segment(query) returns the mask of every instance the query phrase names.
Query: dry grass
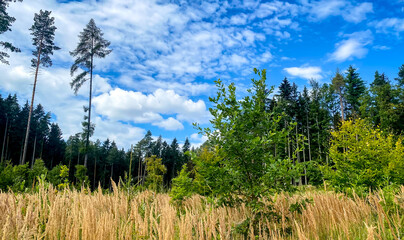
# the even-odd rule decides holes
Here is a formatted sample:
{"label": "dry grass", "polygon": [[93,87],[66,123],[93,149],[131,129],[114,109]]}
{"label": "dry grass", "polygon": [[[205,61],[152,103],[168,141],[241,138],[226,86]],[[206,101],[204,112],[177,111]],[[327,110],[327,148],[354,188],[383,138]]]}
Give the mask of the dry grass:
{"label": "dry grass", "polygon": [[[199,196],[194,196],[186,201],[182,209],[178,209],[169,203],[170,197],[166,194],[158,194],[148,191],[130,195],[119,190],[115,185],[113,194],[103,194],[101,190],[88,194],[83,190],[58,192],[51,187],[47,190],[42,187],[37,193],[27,194],[0,193],[0,239],[11,239],[243,239],[244,236],[234,231],[234,226],[251,217],[251,213],[244,205],[236,208],[226,207],[214,208]],[[387,202],[383,192],[375,193],[364,199],[358,197],[348,198],[340,194],[329,192],[310,191],[290,196],[283,194],[274,197],[275,210],[280,216],[279,221],[263,218],[254,226],[250,224],[247,233],[247,239],[403,239],[404,216],[402,215],[404,207],[404,186],[400,193],[393,198],[394,204],[388,208],[383,207]],[[305,198],[311,199],[311,203],[306,206],[301,212],[289,210],[291,205]]]}

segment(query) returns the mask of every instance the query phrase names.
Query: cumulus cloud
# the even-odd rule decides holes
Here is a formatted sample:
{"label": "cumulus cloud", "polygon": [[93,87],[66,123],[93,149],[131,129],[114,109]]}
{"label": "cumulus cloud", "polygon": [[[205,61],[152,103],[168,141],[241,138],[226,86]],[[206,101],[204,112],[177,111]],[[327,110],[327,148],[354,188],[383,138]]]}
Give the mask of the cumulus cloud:
{"label": "cumulus cloud", "polygon": [[170,117],[167,119],[163,120],[159,122],[152,123],[152,125],[154,125],[167,130],[173,131],[177,130],[181,130],[185,128],[184,127],[183,124],[176,119]]}
{"label": "cumulus cloud", "polygon": [[[113,120],[118,120],[129,121],[135,123],[150,123],[168,130],[174,130],[183,129],[182,124],[178,121],[185,121],[190,123],[195,122],[206,123],[209,118],[209,114],[205,104],[202,100],[195,101],[179,95],[172,90],[167,90],[157,89],[153,94],[144,94],[140,92],[129,91],[117,88],[107,93],[105,93],[95,97],[93,101],[95,108],[99,114],[103,115]],[[171,117],[167,119],[164,119],[163,115],[175,115],[176,118]]]}
{"label": "cumulus cloud", "polygon": [[[105,120],[98,116],[93,120],[96,126],[96,130],[93,138],[98,139],[104,140],[108,138],[110,141],[115,141],[118,147],[123,147],[129,149],[131,144],[134,144],[143,138],[146,132],[144,129],[137,127],[124,123],[117,121]],[[97,131],[97,129],[101,129],[104,131]]]}
{"label": "cumulus cloud", "polygon": [[365,30],[367,31],[362,31],[344,35],[347,39],[344,40],[336,44],[336,50],[331,54],[330,59],[338,62],[342,62],[347,60],[351,60],[355,58],[363,58],[368,52],[367,46],[373,42],[373,36],[370,30]]}
{"label": "cumulus cloud", "polygon": [[309,66],[305,67],[304,66],[302,67],[296,67],[284,68],[285,71],[292,76],[297,77],[308,79],[318,79],[316,80],[322,79],[321,71],[322,73],[322,71],[320,67],[313,67]]}

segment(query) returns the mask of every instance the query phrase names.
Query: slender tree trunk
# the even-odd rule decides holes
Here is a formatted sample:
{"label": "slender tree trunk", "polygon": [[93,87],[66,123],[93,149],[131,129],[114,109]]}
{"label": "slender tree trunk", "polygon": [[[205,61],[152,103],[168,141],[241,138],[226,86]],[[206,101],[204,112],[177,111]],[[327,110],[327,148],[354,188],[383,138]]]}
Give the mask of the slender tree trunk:
{"label": "slender tree trunk", "polygon": [[[300,158],[299,145],[298,128],[297,130],[298,126],[298,125],[297,123],[295,129],[296,145],[296,149],[295,149],[297,157],[297,163],[300,163],[301,162]],[[298,186],[302,185],[302,181],[300,177],[299,180],[300,179],[298,184],[300,185]]]}
{"label": "slender tree trunk", "polygon": [[71,171],[71,166],[72,156],[73,158],[72,153],[72,147],[69,148],[70,154],[68,166],[69,170],[69,174],[68,178],[70,178],[70,177],[71,173],[70,175]]}
{"label": "slender tree trunk", "polygon": [[297,160],[299,164],[300,162],[300,152],[298,151],[299,147],[299,143],[298,130],[298,126],[297,124],[295,129],[296,137],[296,144],[297,156]]}
{"label": "slender tree trunk", "polygon": [[131,145],[130,161],[129,170],[128,177],[130,183],[131,181],[132,174],[131,170],[132,168],[133,152],[133,145]]}
{"label": "slender tree trunk", "polygon": [[97,160],[95,157],[94,161],[95,159],[94,164],[94,176],[93,185],[93,189],[95,189],[96,179],[96,166]]}
{"label": "slender tree trunk", "polygon": [[318,129],[318,133],[317,135],[318,139],[318,143],[319,151],[320,160],[322,160],[322,153],[321,149],[320,134],[320,129],[318,121],[318,114],[316,117],[316,121]]}
{"label": "slender tree trunk", "polygon": [[23,146],[24,148],[24,139],[22,139],[21,144],[20,152],[20,156],[19,163],[22,164],[23,150],[24,152]]}
{"label": "slender tree trunk", "polygon": [[91,46],[91,60],[90,65],[91,63],[90,70],[90,84],[89,97],[88,118],[88,122],[87,131],[85,157],[84,162],[84,166],[87,167],[88,152],[89,142],[90,129],[91,119],[91,109],[92,95],[92,91],[93,65],[93,44],[94,40],[93,39]]}
{"label": "slender tree trunk", "polygon": [[139,161],[138,172],[137,179],[138,179],[137,183],[139,186],[140,181],[141,171],[141,159],[139,156]]}
{"label": "slender tree trunk", "polygon": [[340,99],[340,103],[341,113],[342,121],[344,121],[344,114],[343,99],[341,90],[339,90]]}
{"label": "slender tree trunk", "polygon": [[105,188],[106,184],[106,164],[104,163],[103,179],[103,185]]}
{"label": "slender tree trunk", "polygon": [[9,133],[7,133],[7,140],[5,154],[5,159],[9,159],[9,155],[8,157],[9,153],[8,151],[9,145]]}
{"label": "slender tree trunk", "polygon": [[[285,136],[285,155],[289,154],[287,152],[287,139]],[[284,119],[284,126],[285,130],[287,127],[286,123],[286,119]]]}
{"label": "slender tree trunk", "polygon": [[312,160],[311,155],[311,145],[310,136],[309,125],[308,118],[308,114],[306,111],[306,117],[307,131],[308,141],[309,161],[311,161]]}
{"label": "slender tree trunk", "polygon": [[35,135],[34,144],[33,152],[31,164],[31,169],[33,169],[34,161],[35,161],[35,157],[36,147],[37,135]]}
{"label": "slender tree trunk", "polygon": [[[304,184],[307,185],[307,169],[306,165],[305,163],[304,165]],[[306,161],[306,158],[305,153],[306,155],[305,151],[305,147],[303,147],[303,160],[304,164]],[[303,145],[304,143],[304,137],[302,134],[303,140]],[[303,132],[304,134],[304,131]]]}
{"label": "slender tree trunk", "polygon": [[29,113],[27,126],[25,138],[23,154],[21,162],[21,164],[25,164],[25,160],[27,151],[29,135],[30,126],[32,113],[34,101],[36,86],[37,81],[38,73],[40,62],[40,57],[42,45],[42,38],[40,44],[38,51],[37,60],[37,64],[35,73],[35,77],[33,89],[31,102],[30,109]]}
{"label": "slender tree trunk", "polygon": [[113,162],[111,165],[110,181],[111,188],[112,188],[113,174]]}
{"label": "slender tree trunk", "polygon": [[42,159],[43,154],[43,150],[45,137],[44,136],[41,142],[41,149],[40,158]]}
{"label": "slender tree trunk", "polygon": [[3,164],[4,158],[4,154],[6,142],[6,138],[8,131],[8,122],[9,120],[7,116],[6,118],[6,124],[4,132],[3,142],[2,146],[1,159],[1,164]]}

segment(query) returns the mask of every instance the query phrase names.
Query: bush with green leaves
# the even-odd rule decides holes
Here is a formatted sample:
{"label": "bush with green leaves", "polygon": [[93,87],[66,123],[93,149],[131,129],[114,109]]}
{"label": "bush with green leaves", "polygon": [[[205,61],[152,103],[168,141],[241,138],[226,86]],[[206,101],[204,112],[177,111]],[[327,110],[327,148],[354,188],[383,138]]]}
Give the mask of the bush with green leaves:
{"label": "bush with green leaves", "polygon": [[[198,157],[194,158],[196,176],[195,189],[215,197],[223,204],[229,205],[244,203],[254,206],[259,206],[260,199],[276,191],[289,190],[293,188],[291,180],[299,177],[300,169],[297,164],[293,164],[292,160],[275,152],[276,147],[284,146],[291,128],[284,128],[280,121],[282,116],[268,110],[267,101],[268,97],[271,93],[266,86],[266,70],[260,71],[254,69],[255,73],[259,76],[259,80],[252,79],[253,86],[248,90],[249,95],[242,98],[237,97],[235,84],[231,84],[226,88],[220,79],[216,81],[217,90],[217,96],[210,99],[214,106],[209,109],[212,116],[211,124],[212,128],[201,128],[197,126],[201,133],[207,136],[212,147],[210,157],[204,159]],[[173,184],[177,187],[187,182],[186,176],[180,174],[184,181],[180,184]]]}
{"label": "bush with green leaves", "polygon": [[163,179],[164,175],[167,171],[167,169],[162,162],[162,158],[158,158],[155,154],[150,157],[146,157],[145,161],[146,165],[146,169],[147,175],[145,181],[146,186],[150,189],[155,191],[159,191],[161,188],[163,184]]}
{"label": "bush with green leaves", "polygon": [[346,191],[350,191],[356,189],[363,191],[370,189],[382,188],[393,183],[400,185],[404,183],[404,150],[402,138],[384,132],[377,127],[375,128],[369,123],[362,119],[355,119],[357,120],[344,121],[338,130],[332,132],[330,152],[331,165],[326,170],[326,176],[330,182],[337,190]]}
{"label": "bush with green leaves", "polygon": [[30,169],[28,174],[29,184],[32,184],[37,181],[37,177],[39,177],[42,175],[43,175],[47,176],[48,170],[45,165],[44,161],[41,159],[36,159],[33,166],[32,165],[32,169]]}
{"label": "bush with green leaves", "polygon": [[70,184],[68,178],[69,172],[69,168],[65,165],[56,165],[50,172],[49,170],[48,178],[49,182],[56,187],[60,188],[58,189],[63,189],[68,187]]}
{"label": "bush with green leaves", "polygon": [[0,174],[0,188],[4,191],[11,190],[16,192],[25,191],[26,187],[28,186],[27,182],[29,174],[29,172],[28,163],[22,165],[18,165],[14,166],[10,163],[7,163],[3,168]]}
{"label": "bush with green leaves", "polygon": [[89,183],[89,180],[87,174],[87,168],[83,165],[77,165],[75,166],[76,170],[74,175],[76,179],[76,187],[79,188],[84,187],[82,186],[87,187]]}

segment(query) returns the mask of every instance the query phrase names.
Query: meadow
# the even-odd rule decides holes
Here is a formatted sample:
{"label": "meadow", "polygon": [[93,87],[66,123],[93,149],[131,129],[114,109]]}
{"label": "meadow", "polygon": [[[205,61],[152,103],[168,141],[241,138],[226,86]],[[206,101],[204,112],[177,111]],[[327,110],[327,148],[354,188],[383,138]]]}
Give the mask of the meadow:
{"label": "meadow", "polygon": [[112,193],[107,193],[101,189],[91,192],[87,189],[58,191],[51,185],[41,184],[37,190],[30,193],[22,193],[4,192],[0,193],[0,239],[7,239],[402,239],[404,231],[404,186],[395,194],[381,190],[361,197],[354,194],[350,196],[333,192],[306,187],[304,191],[277,194],[267,201],[277,216],[260,216],[255,225],[244,220],[254,218],[254,212],[243,205],[222,207],[214,205],[209,199],[196,195],[185,200],[181,206],[170,203],[170,198],[168,194],[149,191],[129,192],[114,184]]}

